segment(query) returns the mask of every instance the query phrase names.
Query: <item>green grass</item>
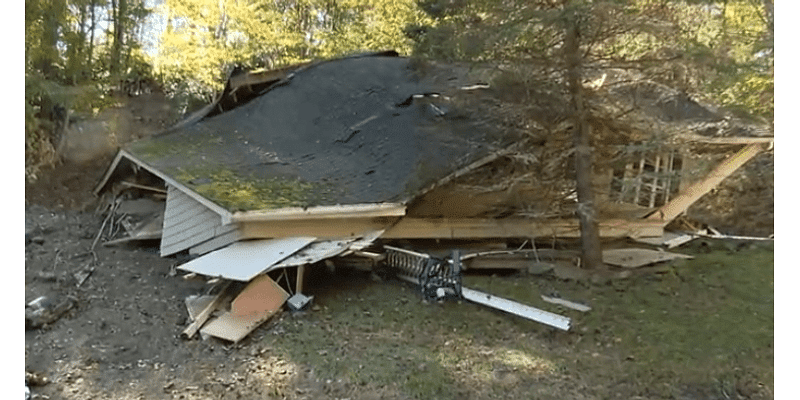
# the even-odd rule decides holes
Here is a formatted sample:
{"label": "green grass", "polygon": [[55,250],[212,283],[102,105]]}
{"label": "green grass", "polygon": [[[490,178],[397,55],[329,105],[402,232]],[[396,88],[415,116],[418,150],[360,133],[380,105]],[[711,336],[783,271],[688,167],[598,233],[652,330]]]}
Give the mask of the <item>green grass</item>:
{"label": "green grass", "polygon": [[[560,281],[553,277],[514,275],[471,275],[464,278],[465,285],[572,317],[574,330],[564,333],[540,324],[466,302],[424,304],[412,287],[393,281],[376,283],[363,274],[326,276],[307,285],[320,309],[287,319],[285,333],[264,339],[290,361],[311,367],[324,379],[343,379],[352,384],[392,388],[411,398],[619,398],[728,397],[772,398],[773,376],[773,254],[770,246],[732,252],[723,248],[669,266],[666,271],[599,285]],[[538,295],[555,289],[566,299],[585,301],[594,308],[586,314],[543,302]]]}

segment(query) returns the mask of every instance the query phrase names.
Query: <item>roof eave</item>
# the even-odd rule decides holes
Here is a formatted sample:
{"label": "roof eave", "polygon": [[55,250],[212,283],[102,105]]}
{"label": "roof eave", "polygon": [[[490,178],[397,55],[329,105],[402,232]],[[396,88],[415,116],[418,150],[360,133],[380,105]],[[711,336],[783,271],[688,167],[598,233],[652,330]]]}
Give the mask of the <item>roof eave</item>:
{"label": "roof eave", "polygon": [[268,221],[285,221],[301,219],[322,219],[355,218],[392,217],[404,216],[406,213],[406,206],[401,203],[376,203],[372,204],[364,204],[342,205],[309,207],[307,208],[298,207],[284,208],[272,210],[259,210],[240,212],[236,212],[231,215],[230,221],[234,223]]}

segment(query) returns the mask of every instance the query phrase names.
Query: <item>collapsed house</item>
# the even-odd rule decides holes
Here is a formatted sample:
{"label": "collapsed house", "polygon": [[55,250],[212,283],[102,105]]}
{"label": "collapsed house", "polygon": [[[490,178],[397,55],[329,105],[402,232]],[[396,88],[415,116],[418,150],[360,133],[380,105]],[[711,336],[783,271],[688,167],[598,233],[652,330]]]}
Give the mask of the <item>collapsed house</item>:
{"label": "collapsed house", "polygon": [[[381,256],[363,250],[374,242],[421,239],[460,240],[532,239],[579,236],[569,136],[568,110],[528,124],[511,117],[500,93],[489,84],[492,75],[479,69],[422,62],[383,52],[258,72],[245,72],[230,77],[223,92],[210,104],[166,132],[121,148],[94,192],[117,200],[122,193],[151,194],[157,211],[126,227],[127,236],[109,243],[159,238],[162,257],[184,252],[197,257],[180,267],[185,271],[248,283],[270,271],[296,267],[296,292],[302,291],[304,266],[350,253],[374,260]],[[604,139],[595,152],[615,162],[597,166],[594,180],[601,238],[662,236],[664,227],[720,181],[772,143],[771,133],[729,120],[663,86],[621,85],[608,90],[621,101],[603,107],[620,109],[625,116],[594,128]],[[692,180],[686,171],[695,169],[688,148],[716,144],[734,151],[715,168]],[[655,136],[668,145],[631,152],[631,143],[644,143]],[[274,295],[285,300],[289,294],[278,291]]]}

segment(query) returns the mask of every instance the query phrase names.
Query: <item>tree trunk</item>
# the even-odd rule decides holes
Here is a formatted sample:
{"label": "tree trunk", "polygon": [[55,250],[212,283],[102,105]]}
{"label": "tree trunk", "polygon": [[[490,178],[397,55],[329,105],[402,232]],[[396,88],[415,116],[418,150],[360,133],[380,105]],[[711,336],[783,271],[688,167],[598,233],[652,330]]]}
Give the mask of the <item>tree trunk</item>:
{"label": "tree trunk", "polygon": [[766,34],[767,36],[767,40],[771,42],[774,40],[774,5],[773,0],[763,0],[765,11],[765,15],[767,23],[767,30]]}
{"label": "tree trunk", "polygon": [[127,11],[127,0],[112,0],[112,12],[114,16],[114,40],[112,48],[110,67],[110,71],[112,75],[118,75],[122,69],[121,60],[122,48],[124,44],[125,26],[125,22]]}
{"label": "tree trunk", "polygon": [[59,37],[59,29],[63,20],[63,16],[66,6],[64,0],[56,0],[49,2],[43,2],[43,24],[41,40],[41,48],[40,57],[36,60],[35,65],[47,79],[53,79],[57,78],[57,69],[54,68],[59,56],[57,45]]}
{"label": "tree trunk", "polygon": [[577,196],[578,194],[578,215],[580,223],[582,252],[582,266],[586,269],[596,269],[602,267],[602,254],[598,231],[598,225],[596,220],[592,182],[592,166],[590,140],[591,130],[583,103],[580,43],[580,33],[577,19],[573,18],[566,29],[565,44],[564,43],[567,71],[567,80],[575,117],[574,136]]}
{"label": "tree trunk", "polygon": [[89,79],[94,79],[93,69],[92,65],[93,65],[94,36],[96,26],[96,14],[95,12],[96,4],[95,0],[92,0],[90,7],[91,7],[91,23],[90,32],[89,47],[87,57],[87,62],[89,73]]}

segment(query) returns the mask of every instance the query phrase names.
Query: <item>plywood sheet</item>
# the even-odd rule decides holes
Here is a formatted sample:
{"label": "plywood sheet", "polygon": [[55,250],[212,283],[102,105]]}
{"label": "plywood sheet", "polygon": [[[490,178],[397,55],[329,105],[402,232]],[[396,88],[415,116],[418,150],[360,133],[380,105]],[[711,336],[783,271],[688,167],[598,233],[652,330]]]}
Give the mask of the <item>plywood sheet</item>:
{"label": "plywood sheet", "polygon": [[267,275],[263,274],[256,277],[247,285],[231,303],[230,312],[226,312],[204,326],[201,330],[202,334],[208,335],[235,342],[239,341],[279,311],[289,297],[288,293]]}
{"label": "plywood sheet", "polygon": [[238,316],[228,312],[224,313],[219,317],[205,325],[200,332],[204,334],[235,342],[239,341],[275,314],[279,310],[273,310],[260,313],[251,314],[243,316]]}
{"label": "plywood sheet", "polygon": [[266,311],[277,310],[285,303],[289,296],[288,293],[266,274],[262,274],[252,280],[231,303],[231,314],[238,316],[244,316],[263,313]]}
{"label": "plywood sheet", "polygon": [[207,254],[182,265],[178,269],[203,275],[211,276],[240,281],[249,281],[277,262],[281,261],[314,241],[315,237],[293,237],[281,239],[245,241],[235,243],[225,248]]}
{"label": "plywood sheet", "polygon": [[631,248],[626,249],[616,249],[603,251],[603,262],[607,264],[628,268],[636,268],[651,264],[683,258],[688,259],[694,258],[691,256],[675,253],[645,249]]}

